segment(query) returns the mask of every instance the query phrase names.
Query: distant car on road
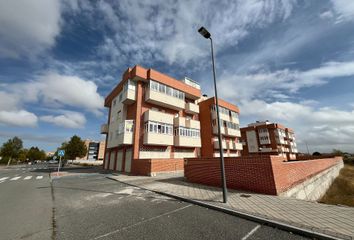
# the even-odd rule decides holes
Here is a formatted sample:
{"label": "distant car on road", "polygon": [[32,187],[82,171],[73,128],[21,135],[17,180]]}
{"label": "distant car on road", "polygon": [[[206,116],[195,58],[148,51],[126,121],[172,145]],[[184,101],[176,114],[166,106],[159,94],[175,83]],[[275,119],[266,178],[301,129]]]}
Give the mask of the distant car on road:
{"label": "distant car on road", "polygon": [[56,160],[51,160],[47,162],[50,164],[55,164],[59,162]]}

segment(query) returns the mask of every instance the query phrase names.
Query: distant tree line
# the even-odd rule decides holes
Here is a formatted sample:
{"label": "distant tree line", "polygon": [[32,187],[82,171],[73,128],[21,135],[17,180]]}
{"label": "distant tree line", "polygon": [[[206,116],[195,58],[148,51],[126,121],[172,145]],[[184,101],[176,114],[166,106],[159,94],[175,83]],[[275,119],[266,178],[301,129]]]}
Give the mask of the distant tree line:
{"label": "distant tree line", "polygon": [[[0,164],[8,164],[22,162],[20,163],[28,162],[32,162],[36,160],[48,160],[53,157],[47,157],[45,151],[40,149],[36,146],[31,147],[27,149],[23,147],[23,141],[18,137],[13,137],[3,144],[0,149]],[[69,160],[74,160],[77,158],[81,158],[85,156],[88,150],[81,138],[75,135],[67,142],[63,142],[59,148],[58,147],[54,155],[58,157],[58,150],[65,150],[65,154],[63,158],[64,161]]]}
{"label": "distant tree line", "polygon": [[1,146],[0,150],[0,154],[1,158],[0,163],[10,165],[11,163],[24,162],[28,162],[38,160],[44,160],[46,159],[46,155],[45,151],[42,150],[37,147],[32,147],[28,149],[24,148],[23,146],[23,142],[19,137],[15,137],[11,139],[10,139]]}

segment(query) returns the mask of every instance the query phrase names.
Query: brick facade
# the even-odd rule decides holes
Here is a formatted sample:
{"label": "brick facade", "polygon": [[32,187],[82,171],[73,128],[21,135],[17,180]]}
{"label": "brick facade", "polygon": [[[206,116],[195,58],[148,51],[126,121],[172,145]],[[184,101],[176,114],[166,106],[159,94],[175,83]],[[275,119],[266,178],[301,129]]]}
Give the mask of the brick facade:
{"label": "brick facade", "polygon": [[[253,156],[229,158],[225,158],[225,167],[227,183],[227,188],[249,191],[266,194],[277,195],[319,173],[341,162],[343,158],[339,157],[301,161],[288,162],[285,157],[266,155],[264,156]],[[205,158],[201,159],[189,159],[185,161],[185,177],[191,182],[214,186],[221,186],[220,175],[220,162],[219,158]]]}

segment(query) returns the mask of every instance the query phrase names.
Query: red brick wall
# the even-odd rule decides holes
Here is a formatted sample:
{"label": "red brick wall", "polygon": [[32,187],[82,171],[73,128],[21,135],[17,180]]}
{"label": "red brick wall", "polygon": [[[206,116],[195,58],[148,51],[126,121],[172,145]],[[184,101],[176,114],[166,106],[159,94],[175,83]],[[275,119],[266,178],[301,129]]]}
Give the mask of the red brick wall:
{"label": "red brick wall", "polygon": [[284,162],[276,157],[272,157],[272,165],[276,187],[278,193],[283,192],[287,190],[292,187],[297,185],[325,170],[341,162],[342,158],[340,157],[311,160],[298,161]]}
{"label": "red brick wall", "polygon": [[[225,158],[225,169],[228,188],[253,191],[256,192],[275,195],[276,193],[272,169],[269,156],[263,157],[247,157]],[[198,183],[215,186],[221,186],[220,163],[219,158],[207,158],[203,159],[189,159],[185,161],[185,176],[188,181]]]}
{"label": "red brick wall", "polygon": [[[274,195],[278,194],[335,165],[341,161],[341,157],[335,158],[323,159],[304,161],[285,162],[285,157],[271,156],[256,156],[229,158],[225,158],[225,169],[228,188],[237,189],[261,193]],[[188,181],[198,183],[214,186],[221,186],[220,167],[220,162],[219,158],[204,158],[202,159],[189,159],[185,161],[185,176]]]}
{"label": "red brick wall", "polygon": [[152,173],[160,173],[165,172],[180,171],[184,169],[184,160],[182,159],[137,159],[133,161],[132,166],[132,172],[133,174],[142,175],[149,175]]}

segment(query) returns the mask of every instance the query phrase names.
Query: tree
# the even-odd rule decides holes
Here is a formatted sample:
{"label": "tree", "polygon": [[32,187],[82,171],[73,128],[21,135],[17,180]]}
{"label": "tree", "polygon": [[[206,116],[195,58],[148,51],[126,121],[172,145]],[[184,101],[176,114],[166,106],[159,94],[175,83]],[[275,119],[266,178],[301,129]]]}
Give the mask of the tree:
{"label": "tree", "polygon": [[4,157],[8,158],[8,164],[6,165],[10,165],[12,160],[12,159],[16,159],[19,157],[20,151],[23,147],[23,143],[21,139],[17,137],[13,137],[15,138],[10,139],[6,142],[3,145],[1,149],[1,156]]}
{"label": "tree", "polygon": [[332,155],[333,154],[336,156],[344,156],[344,152],[342,152],[342,151],[337,149],[333,149],[332,151]]}
{"label": "tree", "polygon": [[70,140],[68,143],[64,142],[61,149],[65,150],[65,154],[64,159],[68,159],[75,160],[76,158],[77,157],[81,157],[80,158],[85,156],[87,152],[87,149],[85,145],[84,141],[81,140],[81,138],[75,135],[70,139]]}
{"label": "tree", "polygon": [[320,156],[323,155],[319,152],[315,152],[311,155],[314,156]]}
{"label": "tree", "polygon": [[46,157],[46,155],[44,151],[39,149],[38,147],[31,147],[28,152],[27,156],[30,161],[40,160],[44,160]]}
{"label": "tree", "polygon": [[22,149],[21,149],[19,153],[18,160],[21,162],[25,162],[27,159],[28,149],[24,149],[26,148]]}

